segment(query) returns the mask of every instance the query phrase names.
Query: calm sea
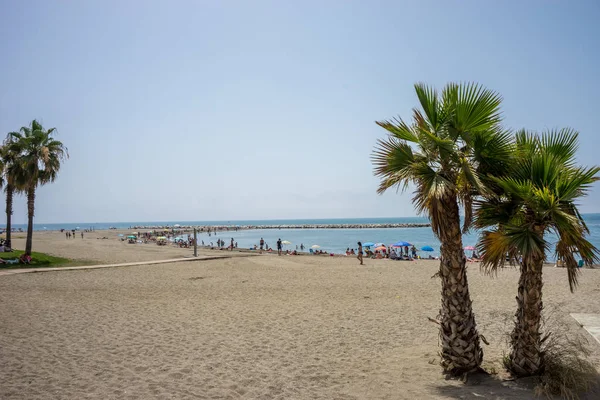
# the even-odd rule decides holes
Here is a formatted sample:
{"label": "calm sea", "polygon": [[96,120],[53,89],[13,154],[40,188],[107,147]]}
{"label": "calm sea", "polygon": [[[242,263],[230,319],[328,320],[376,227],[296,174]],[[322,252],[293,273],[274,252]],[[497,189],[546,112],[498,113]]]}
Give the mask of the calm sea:
{"label": "calm sea", "polygon": [[[430,227],[424,228],[358,229],[283,229],[253,230],[221,232],[217,235],[199,234],[199,239],[206,244],[215,243],[218,238],[224,239],[228,244],[231,238],[238,242],[239,247],[248,248],[258,243],[262,236],[269,246],[274,247],[278,238],[292,242],[285,248],[294,249],[302,244],[307,247],[318,244],[322,249],[336,253],[344,252],[348,247],[355,248],[358,241],[390,244],[401,240],[412,243],[419,249],[424,246],[432,246],[436,251],[424,254],[439,255],[439,242],[434,236]],[[188,225],[270,225],[315,224],[366,224],[389,223],[422,223],[427,222],[427,218],[417,217],[408,218],[371,218],[349,219],[315,219],[293,220],[241,220],[219,221],[120,222],[100,223],[81,223],[34,225],[35,230],[84,229],[92,228],[99,229],[107,229],[112,226],[121,229],[127,229],[132,226],[171,226],[175,224]],[[589,240],[600,249],[600,214],[586,214],[584,217],[590,230]],[[476,244],[478,236],[476,231],[463,236],[464,246],[472,246]],[[26,225],[18,224],[13,227],[26,230]],[[549,253],[548,258],[553,259],[553,255]]]}

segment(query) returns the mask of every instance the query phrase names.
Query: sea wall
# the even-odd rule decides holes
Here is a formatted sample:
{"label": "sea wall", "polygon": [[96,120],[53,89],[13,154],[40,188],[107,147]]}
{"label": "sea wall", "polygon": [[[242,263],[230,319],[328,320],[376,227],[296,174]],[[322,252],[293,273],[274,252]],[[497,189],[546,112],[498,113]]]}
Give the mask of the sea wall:
{"label": "sea wall", "polygon": [[282,225],[255,225],[233,226],[132,226],[131,229],[160,229],[189,230],[196,228],[201,231],[231,231],[242,230],[265,229],[367,229],[404,228],[412,228],[429,227],[430,223],[376,223],[374,224],[304,224]]}

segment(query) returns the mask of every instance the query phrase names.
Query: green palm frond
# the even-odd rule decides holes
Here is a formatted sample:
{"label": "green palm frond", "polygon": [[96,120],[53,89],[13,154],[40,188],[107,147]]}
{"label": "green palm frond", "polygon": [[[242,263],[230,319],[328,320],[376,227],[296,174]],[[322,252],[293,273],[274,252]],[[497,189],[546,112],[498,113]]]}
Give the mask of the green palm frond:
{"label": "green palm frond", "polygon": [[558,162],[566,166],[570,166],[574,163],[576,152],[578,148],[578,132],[570,128],[564,128],[559,130],[550,130],[543,133],[540,139],[540,144],[546,154],[552,155]]}
{"label": "green palm frond", "polygon": [[379,139],[372,155],[372,162],[375,168],[373,173],[377,176],[381,177],[378,193],[382,193],[386,190],[395,186],[402,187],[402,190],[406,189],[407,185],[413,178],[411,167],[415,160],[412,149],[408,144],[392,136],[385,140]]}
{"label": "green palm frond", "polygon": [[578,276],[580,272],[575,257],[575,253],[579,255],[586,265],[590,265],[600,260],[598,249],[584,238],[583,229],[580,225],[578,229],[573,229],[569,230],[563,229],[559,230],[559,240],[556,245],[556,250],[555,255],[556,259],[562,259],[567,269],[568,280],[571,292],[578,286]]}
{"label": "green palm frond", "polygon": [[376,121],[376,124],[382,127],[387,130],[391,134],[398,139],[403,140],[414,143],[418,143],[418,138],[412,130],[413,129],[400,118],[395,118],[392,120],[380,121]]}
{"label": "green palm frond", "polygon": [[423,122],[426,122],[430,131],[436,132],[440,129],[444,122],[444,116],[442,112],[438,94],[435,89],[423,83],[418,83],[413,85],[421,106],[426,118],[423,118]]}
{"label": "green palm frond", "polygon": [[507,197],[493,196],[476,200],[474,205],[476,210],[474,217],[474,226],[478,229],[507,225],[518,215],[521,208],[520,207],[519,203]]}
{"label": "green palm frond", "polygon": [[600,167],[591,167],[589,168],[583,167],[573,168],[569,170],[563,169],[563,173],[556,182],[555,188],[556,194],[560,197],[561,201],[572,201],[579,197],[584,196],[591,188],[592,184],[600,179],[596,176],[600,171]]}
{"label": "green palm frond", "polygon": [[502,98],[499,94],[474,83],[449,86],[449,90],[457,92],[449,97],[455,99],[453,106],[453,116],[451,119],[452,130],[458,135],[462,135],[463,140],[470,141],[470,134],[474,132],[493,130],[498,126],[502,119],[500,107],[502,102]]}

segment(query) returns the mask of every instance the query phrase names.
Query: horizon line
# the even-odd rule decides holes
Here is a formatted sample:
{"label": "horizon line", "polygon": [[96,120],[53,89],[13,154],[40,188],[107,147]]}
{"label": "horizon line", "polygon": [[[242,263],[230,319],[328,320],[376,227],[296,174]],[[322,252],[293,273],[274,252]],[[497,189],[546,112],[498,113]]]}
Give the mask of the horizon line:
{"label": "horizon line", "polygon": [[[211,220],[168,220],[146,221],[117,221],[83,222],[34,222],[34,225],[47,225],[70,224],[92,225],[103,224],[113,224],[136,223],[152,222],[153,223],[172,223],[201,222],[213,223],[214,222],[249,221],[292,221],[315,220],[337,220],[378,219],[414,218],[429,218],[426,216],[413,216],[391,217],[344,217],[322,218],[285,218],[263,219],[233,219]],[[600,214],[600,212],[592,212],[588,213],[582,213],[582,215],[591,215]],[[14,223],[11,225],[27,225],[27,222],[23,223]],[[6,224],[0,224],[0,226],[5,228]],[[462,214],[461,218],[465,216]]]}

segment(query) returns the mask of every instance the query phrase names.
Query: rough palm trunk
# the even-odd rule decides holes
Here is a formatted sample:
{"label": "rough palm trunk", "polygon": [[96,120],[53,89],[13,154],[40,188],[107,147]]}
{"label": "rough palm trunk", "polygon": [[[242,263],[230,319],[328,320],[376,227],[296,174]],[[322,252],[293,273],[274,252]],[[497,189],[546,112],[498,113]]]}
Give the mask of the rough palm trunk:
{"label": "rough palm trunk", "polygon": [[541,316],[543,307],[542,298],[542,276],[543,258],[536,258],[522,263],[518,287],[517,302],[517,311],[515,315],[515,326],[511,336],[511,343],[512,347],[508,367],[516,376],[528,376],[540,374],[543,370],[544,364],[541,333],[540,334]]}
{"label": "rough palm trunk", "polygon": [[458,203],[455,198],[447,198],[444,202],[444,220],[440,222],[439,237],[442,244],[441,250],[440,275],[442,282],[442,297],[440,315],[440,335],[442,347],[442,365],[446,373],[458,375],[477,370],[481,365],[483,354],[472,308],[472,303],[469,292],[466,271],[466,258],[463,250]]}
{"label": "rough palm trunk", "polygon": [[30,187],[27,192],[28,216],[28,223],[26,244],[25,253],[31,256],[32,246],[33,223],[35,204],[35,187]]}
{"label": "rough palm trunk", "polygon": [[11,245],[12,215],[13,211],[12,210],[13,201],[14,189],[11,184],[7,184],[6,189],[6,247],[11,247],[12,243]]}

